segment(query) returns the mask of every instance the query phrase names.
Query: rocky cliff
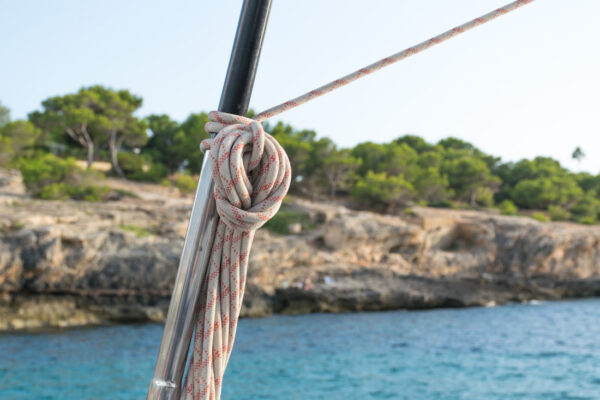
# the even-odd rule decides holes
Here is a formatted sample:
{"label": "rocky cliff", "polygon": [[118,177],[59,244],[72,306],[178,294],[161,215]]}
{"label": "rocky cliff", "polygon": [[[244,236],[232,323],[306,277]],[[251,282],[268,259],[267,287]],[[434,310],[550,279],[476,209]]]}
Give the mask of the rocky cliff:
{"label": "rocky cliff", "polygon": [[[337,312],[360,310],[413,309],[501,304],[506,302],[600,295],[600,227],[561,223],[541,223],[525,217],[500,216],[492,212],[447,210],[416,207],[399,216],[386,216],[291,198],[285,207],[309,215],[316,228],[283,237],[261,229],[255,237],[242,316],[259,316],[276,313]],[[32,200],[24,194],[18,175],[4,171],[0,183],[0,331],[98,324],[122,321],[159,321],[164,319],[183,241],[192,199],[180,196],[175,189],[132,183],[112,182],[112,186],[125,188],[138,196],[102,203]],[[314,285],[305,291],[301,285],[308,277]]]}

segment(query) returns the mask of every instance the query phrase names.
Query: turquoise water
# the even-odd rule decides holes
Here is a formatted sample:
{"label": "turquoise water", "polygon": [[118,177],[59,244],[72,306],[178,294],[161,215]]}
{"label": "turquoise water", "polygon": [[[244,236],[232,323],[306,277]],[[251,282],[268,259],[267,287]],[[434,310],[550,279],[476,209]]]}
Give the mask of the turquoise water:
{"label": "turquoise water", "polygon": [[[600,399],[600,300],[539,303],[535,305],[512,305],[494,308],[451,309],[411,312],[356,313],[332,315],[282,316],[241,320],[236,345],[224,382],[223,399],[496,399],[556,399],[567,400]],[[144,399],[163,327],[157,325],[128,325],[39,334],[0,335],[0,399],[31,399]]]}

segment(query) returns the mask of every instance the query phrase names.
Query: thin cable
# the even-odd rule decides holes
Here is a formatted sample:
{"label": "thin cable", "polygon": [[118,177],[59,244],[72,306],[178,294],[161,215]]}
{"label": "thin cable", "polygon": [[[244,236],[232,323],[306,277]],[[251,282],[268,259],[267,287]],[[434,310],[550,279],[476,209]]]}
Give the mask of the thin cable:
{"label": "thin cable", "polygon": [[279,105],[273,107],[256,115],[253,119],[257,121],[263,121],[276,115],[305,103],[359,79],[374,72],[443,42],[451,38],[467,31],[532,2],[535,0],[518,0],[482,16],[460,25],[409,48],[382,59],[365,67],[355,71],[345,76]]}

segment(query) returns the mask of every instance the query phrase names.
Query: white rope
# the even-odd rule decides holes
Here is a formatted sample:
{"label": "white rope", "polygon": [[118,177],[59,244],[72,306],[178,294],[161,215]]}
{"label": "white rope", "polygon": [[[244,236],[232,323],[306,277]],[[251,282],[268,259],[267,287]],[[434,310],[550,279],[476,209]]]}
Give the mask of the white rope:
{"label": "white rope", "polygon": [[277,212],[289,187],[291,178],[291,167],[286,153],[273,137],[265,133],[261,124],[244,117],[211,111],[206,128],[207,132],[219,132],[215,138],[202,142],[202,148],[207,152],[213,171],[216,205],[220,219],[212,249],[206,280],[203,287],[198,322],[196,326],[192,357],[182,395],[183,399],[220,399],[222,378],[232,349],[245,286],[249,253],[255,231]]}

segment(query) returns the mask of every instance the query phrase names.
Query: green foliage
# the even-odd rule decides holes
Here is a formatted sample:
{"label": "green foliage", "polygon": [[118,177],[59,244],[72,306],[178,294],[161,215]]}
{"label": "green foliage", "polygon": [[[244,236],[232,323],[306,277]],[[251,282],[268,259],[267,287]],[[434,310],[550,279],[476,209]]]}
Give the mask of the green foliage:
{"label": "green foliage", "polygon": [[184,168],[192,174],[197,174],[200,172],[203,160],[203,154],[200,148],[200,143],[211,136],[203,129],[208,120],[208,115],[205,113],[199,113],[197,114],[191,114],[180,126],[179,130],[173,139],[173,149],[175,159],[180,161],[180,168]]}
{"label": "green foliage", "polygon": [[573,220],[580,223],[591,224],[595,223],[597,221],[600,214],[600,201],[595,190],[588,190],[570,209]]}
{"label": "green foliage", "polygon": [[289,227],[291,224],[300,223],[303,230],[307,230],[314,229],[315,225],[311,220],[308,214],[300,212],[287,210],[280,210],[269,220],[264,225],[264,227],[271,232],[284,235],[289,234]]}
{"label": "green foliage", "polygon": [[341,150],[333,149],[329,155],[325,159],[323,163],[323,172],[328,181],[330,190],[330,196],[333,200],[337,191],[342,188],[345,188],[348,183],[350,178],[355,170],[360,166],[361,161],[351,156],[349,150]]}
{"label": "green foliage", "polygon": [[152,135],[146,146],[143,150],[143,153],[149,155],[154,162],[162,164],[166,166],[169,173],[174,173],[184,168],[193,173],[199,173],[202,165],[203,155],[199,147],[201,141],[209,137],[203,128],[208,119],[206,112],[200,114],[192,114],[181,125],[172,120],[166,115],[150,115],[146,120],[151,131]]}
{"label": "green foliage", "polygon": [[510,200],[506,199],[501,202],[498,207],[502,215],[515,215],[518,213],[518,209],[514,203]]}
{"label": "green foliage", "polygon": [[531,217],[536,220],[540,222],[548,222],[549,220],[545,213],[537,211],[531,214]]}
{"label": "green foliage", "polygon": [[6,107],[0,102],[0,128],[10,122],[10,110]]}
{"label": "green foliage", "polygon": [[573,178],[568,176],[553,176],[548,178],[544,177],[533,179],[526,179],[517,183],[513,189],[511,197],[518,206],[526,208],[541,209],[546,209],[551,205],[568,206],[582,195],[582,191]]}
{"label": "green foliage", "polygon": [[0,134],[0,166],[7,166],[13,158],[15,153],[12,146],[12,141],[10,138],[4,137]]}
{"label": "green foliage", "polygon": [[28,116],[31,121],[46,132],[50,140],[65,146],[80,146],[85,149],[87,162],[90,167],[98,150],[106,145],[109,150],[113,167],[118,174],[122,175],[117,158],[117,151],[124,146],[132,147],[144,145],[147,141],[146,124],[132,114],[142,106],[142,99],[126,90],[115,90],[97,85],[92,87],[82,88],[76,93],[51,97],[42,102],[43,110],[34,112]]}
{"label": "green foliage", "polygon": [[27,189],[33,196],[47,200],[68,199],[91,201],[99,201],[105,198],[111,190],[107,187],[95,184],[100,176],[96,173],[84,171],[78,167],[73,158],[62,159],[50,154],[39,153],[32,157],[19,159],[18,165],[23,177],[23,181]]}
{"label": "green foliage", "polygon": [[198,181],[193,177],[188,175],[182,174],[178,174],[175,178],[175,185],[181,193],[186,194],[194,193],[196,189]]}
{"label": "green foliage", "polygon": [[118,152],[118,162],[124,174],[127,178],[135,181],[160,182],[167,176],[167,169],[164,165],[150,161],[139,155],[125,152]]}
{"label": "green foliage", "polygon": [[155,234],[151,231],[143,227],[132,225],[120,225],[121,230],[135,233],[137,237],[144,237],[153,235]]}
{"label": "green foliage", "polygon": [[[6,122],[0,126],[0,166],[8,166],[16,157],[24,155],[28,152],[33,151],[42,131],[35,127],[31,122],[19,120],[12,122]],[[1,113],[1,105],[0,110]]]}
{"label": "green foliage", "polygon": [[[570,172],[552,158],[543,157],[515,162],[501,163],[499,158],[486,154],[471,143],[451,136],[434,144],[414,135],[404,135],[388,143],[363,142],[350,149],[339,149],[330,138],[320,137],[312,130],[300,130],[279,121],[275,125],[264,124],[267,131],[280,142],[288,154],[292,167],[291,192],[317,198],[327,195],[331,198],[349,196],[358,206],[386,212],[397,212],[411,204],[458,208],[493,207],[495,203],[503,214],[515,215],[519,208],[544,211],[554,220],[569,220],[586,223],[597,221],[600,214],[600,175]],[[23,172],[26,185],[34,196],[51,199],[75,199],[98,200],[108,196],[107,189],[97,186],[93,175],[77,168],[68,156],[85,157],[89,166],[94,159],[110,160],[115,173],[132,180],[156,182],[165,185],[174,185],[183,193],[194,193],[197,183],[189,174],[199,174],[204,157],[199,148],[200,142],[210,136],[203,130],[208,118],[206,113],[191,114],[182,124],[165,115],[151,115],[140,121],[134,114],[142,106],[142,99],[126,90],[115,90],[101,86],[90,86],[66,95],[50,97],[42,102],[42,109],[29,115],[29,121],[10,121],[8,109],[0,105],[0,165],[18,165]],[[580,161],[585,155],[579,147],[571,155]],[[39,151],[51,151],[62,158]]]}
{"label": "green foliage", "polygon": [[579,146],[573,151],[572,156],[572,158],[578,161],[579,162],[581,162],[582,159],[585,158],[585,154]]}
{"label": "green foliage", "polygon": [[165,178],[158,183],[162,186],[165,187],[171,187],[172,185],[171,179]]}
{"label": "green foliage", "polygon": [[376,209],[380,211],[395,212],[403,208],[416,195],[413,186],[401,176],[388,176],[384,173],[377,173],[369,171],[364,178],[360,178],[350,193],[353,199],[358,205]]}
{"label": "green foliage", "polygon": [[552,221],[565,221],[570,219],[571,215],[571,213],[563,208],[559,206],[555,205],[552,205],[548,207],[548,213]]}
{"label": "green foliage", "polygon": [[139,197],[137,194],[127,190],[123,189],[113,189],[112,191],[121,198],[126,197],[136,199],[140,198]]}
{"label": "green foliage", "polygon": [[446,151],[441,168],[441,172],[447,176],[450,188],[454,191],[456,199],[467,202],[472,205],[490,205],[490,195],[500,184],[498,177],[493,176],[489,167],[484,160],[470,155],[463,149]]}
{"label": "green foliage", "polygon": [[17,120],[6,124],[0,128],[0,136],[10,139],[12,148],[16,156],[23,154],[26,150],[31,149],[35,146],[42,133],[42,131],[29,121]]}
{"label": "green foliage", "polygon": [[24,158],[20,160],[19,167],[23,177],[23,181],[26,187],[34,196],[38,196],[46,186],[57,183],[77,180],[76,175],[80,170],[73,158],[62,159],[50,154],[41,154],[36,157],[30,158]]}
{"label": "green foliage", "polygon": [[69,198],[75,200],[80,200],[92,202],[97,202],[105,199],[111,189],[107,186],[91,185],[73,185],[62,182],[60,183],[55,183],[45,186],[40,193],[39,197],[44,200],[64,200]]}
{"label": "green foliage", "polygon": [[405,144],[420,154],[422,153],[432,151],[436,147],[428,143],[422,138],[414,135],[405,135],[396,139],[392,143],[399,145]]}

